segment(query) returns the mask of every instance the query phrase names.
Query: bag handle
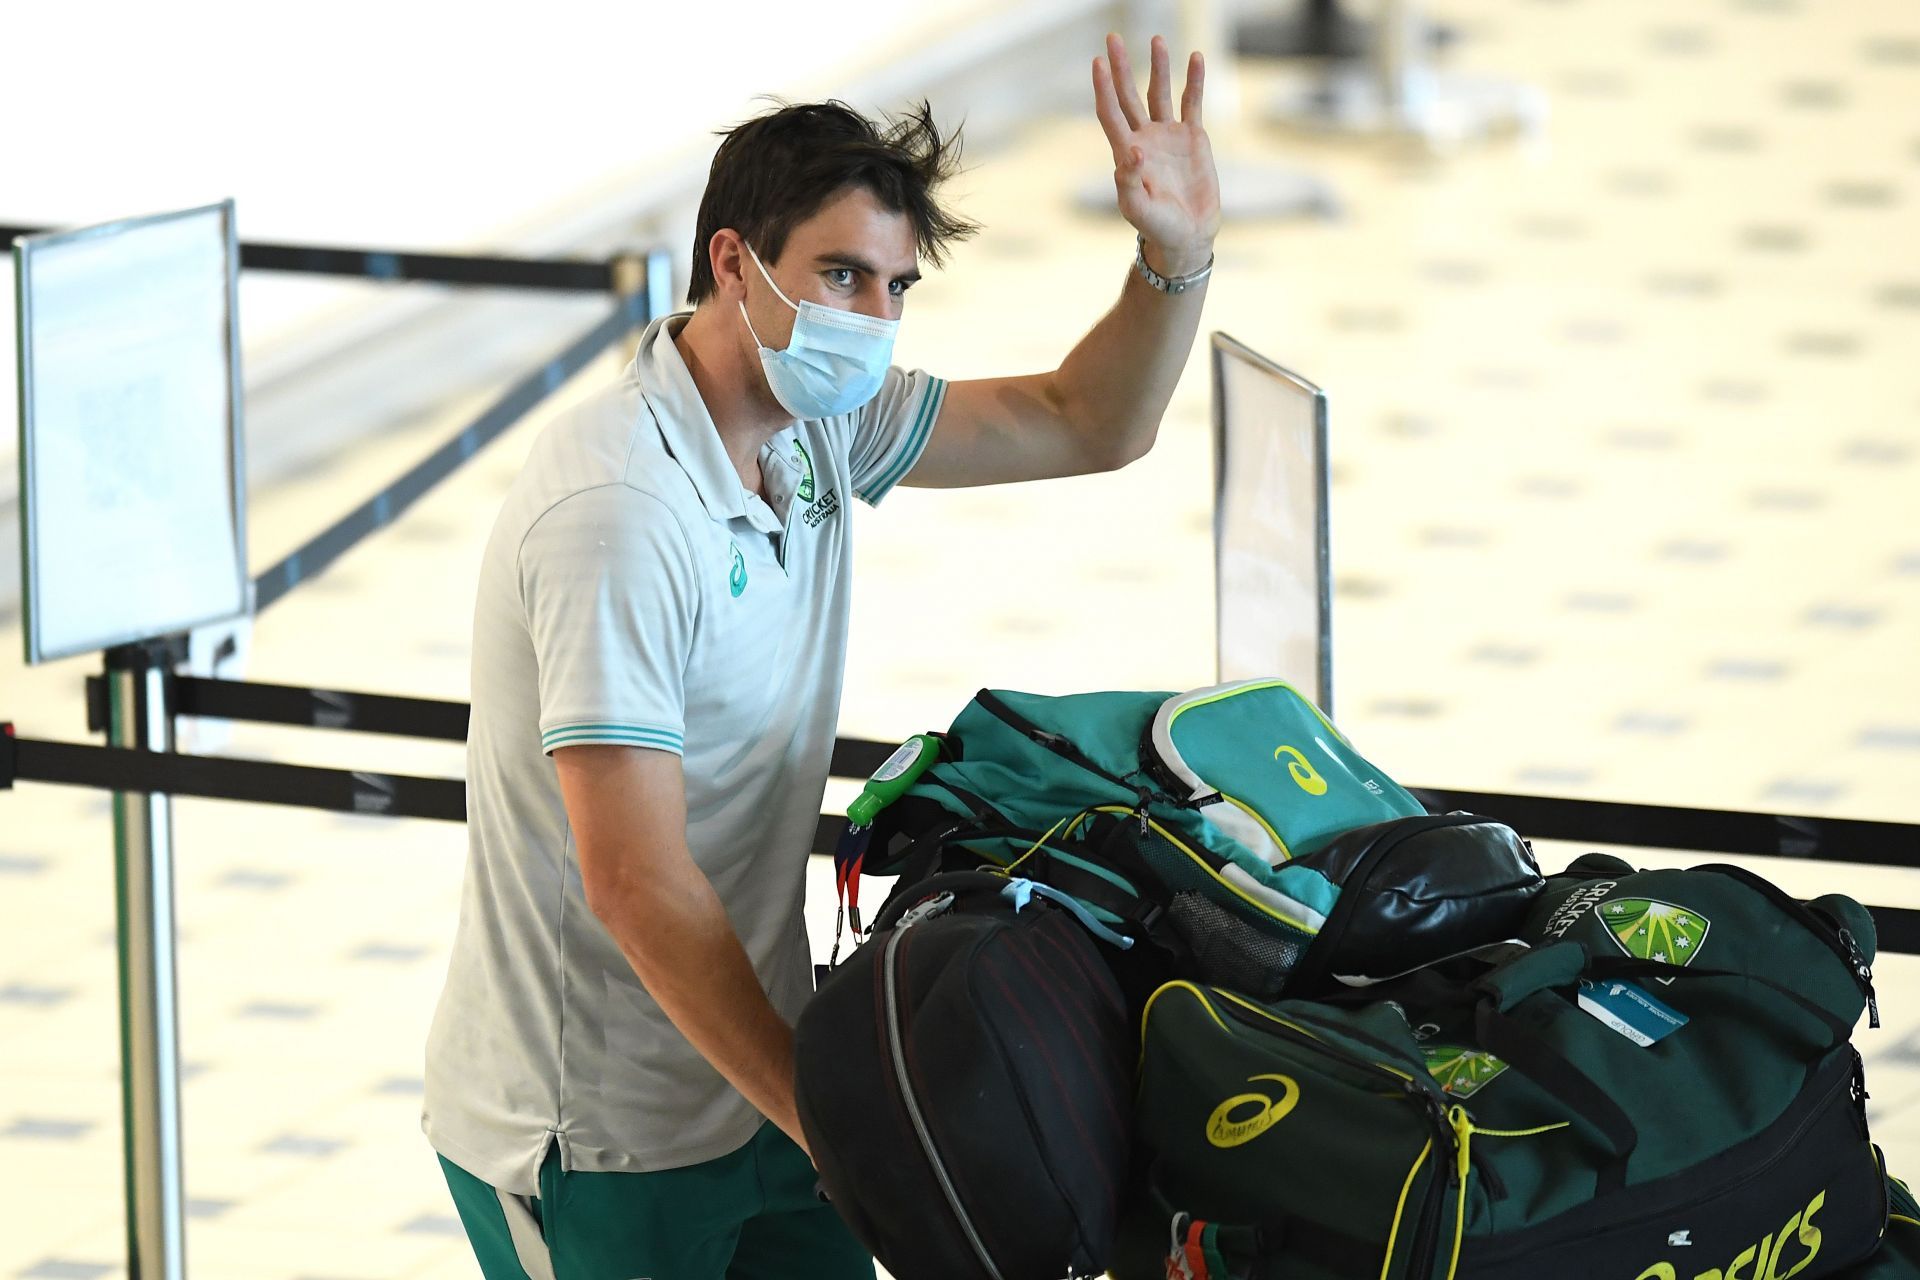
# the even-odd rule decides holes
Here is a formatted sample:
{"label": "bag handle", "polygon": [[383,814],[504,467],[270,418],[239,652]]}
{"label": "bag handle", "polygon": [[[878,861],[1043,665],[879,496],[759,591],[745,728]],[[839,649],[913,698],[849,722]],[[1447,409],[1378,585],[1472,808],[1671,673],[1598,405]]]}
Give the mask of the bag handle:
{"label": "bag handle", "polygon": [[1577,941],[1564,941],[1533,949],[1471,983],[1472,990],[1493,1001],[1499,1012],[1506,1013],[1523,1000],[1545,990],[1573,986],[1593,961],[1584,944]]}

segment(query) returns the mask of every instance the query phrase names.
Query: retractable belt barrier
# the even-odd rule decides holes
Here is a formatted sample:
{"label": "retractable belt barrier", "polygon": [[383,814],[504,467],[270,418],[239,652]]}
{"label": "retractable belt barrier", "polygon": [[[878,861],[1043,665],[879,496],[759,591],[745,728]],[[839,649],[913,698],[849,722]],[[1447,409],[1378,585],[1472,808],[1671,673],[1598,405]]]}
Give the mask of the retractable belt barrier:
{"label": "retractable belt barrier", "polygon": [[[374,815],[465,821],[464,781],[189,755],[174,751],[174,719],[187,714],[462,741],[469,712],[464,704],[189,678],[179,675],[186,637],[147,636],[106,651],[104,676],[88,682],[89,728],[107,734],[110,746],[19,739],[11,725],[0,726],[0,789],[22,779],[103,789],[115,793],[116,911],[120,944],[121,1039],[129,1272],[156,1280],[181,1280],[185,1273],[185,1201],[179,1108],[171,796],[195,796]],[[270,606],[393,520],[622,337],[671,309],[673,273],[665,252],[623,253],[604,262],[448,255],[250,243],[238,246],[240,268],[359,277],[376,281],[597,293],[610,299],[611,313],[519,380],[473,421],[399,478],[252,582],[250,614]],[[35,229],[0,225],[0,243],[10,243]]]}
{"label": "retractable belt barrier", "polygon": [[[464,781],[319,768],[16,738],[11,724],[0,725],[0,790],[21,780],[133,792],[156,792],[387,816],[464,821]],[[1435,811],[1461,809],[1490,814],[1535,838],[1618,846],[1806,859],[1908,868],[1920,867],[1920,825],[1448,790],[1415,787],[1412,792]],[[466,703],[173,675],[174,706],[183,715],[456,741],[464,740],[469,709]],[[830,770],[837,779],[865,779],[894,751],[894,744],[844,737],[835,743]],[[1920,909],[1871,906],[1884,951],[1920,954]],[[831,853],[847,827],[843,815],[827,813],[818,817],[813,846],[815,853]],[[95,676],[87,685],[91,727],[100,727],[105,708],[105,685]]]}
{"label": "retractable belt barrier", "polygon": [[[605,293],[615,290],[614,269],[610,263],[585,260],[528,259],[505,256],[443,254],[245,242],[240,245],[241,269],[357,277],[384,282],[438,283],[465,286]],[[0,243],[9,244],[14,240],[56,228],[0,226]]]}
{"label": "retractable belt barrier", "polygon": [[524,417],[545,398],[618,339],[646,320],[650,310],[645,295],[624,298],[610,315],[539,368],[520,380],[475,420],[396,481],[258,577],[254,584],[254,606],[257,613],[278,601],[303,580],[317,575],[366,537],[389,524],[487,444]]}

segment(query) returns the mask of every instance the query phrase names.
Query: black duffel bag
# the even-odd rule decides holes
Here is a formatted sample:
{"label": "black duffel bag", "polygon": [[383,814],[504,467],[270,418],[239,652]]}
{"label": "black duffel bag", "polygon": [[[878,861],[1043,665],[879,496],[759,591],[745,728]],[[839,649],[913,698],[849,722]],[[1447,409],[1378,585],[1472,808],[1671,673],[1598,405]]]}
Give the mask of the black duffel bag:
{"label": "black duffel bag", "polygon": [[796,1090],[800,1120],[829,1198],[863,1244],[900,1280],[1052,1280],[1106,1270],[1128,1156],[1134,1039],[1121,992],[1078,918],[1030,882],[965,872],[935,876],[887,903],[870,939],[831,975],[802,1012],[796,1035]]}

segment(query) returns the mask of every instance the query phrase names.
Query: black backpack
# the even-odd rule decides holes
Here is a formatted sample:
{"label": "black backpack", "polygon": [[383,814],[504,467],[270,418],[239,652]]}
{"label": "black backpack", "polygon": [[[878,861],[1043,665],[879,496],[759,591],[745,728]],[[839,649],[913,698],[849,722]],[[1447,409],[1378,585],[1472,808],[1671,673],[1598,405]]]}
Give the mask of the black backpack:
{"label": "black backpack", "polygon": [[831,975],[803,1012],[795,1035],[798,1113],[828,1196],[862,1243],[901,1280],[1045,1280],[1104,1272],[1115,1232],[1128,1155],[1133,1063],[1138,1048],[1119,987],[1073,911],[1048,899],[1046,887],[978,872],[935,876],[887,903],[870,939]]}

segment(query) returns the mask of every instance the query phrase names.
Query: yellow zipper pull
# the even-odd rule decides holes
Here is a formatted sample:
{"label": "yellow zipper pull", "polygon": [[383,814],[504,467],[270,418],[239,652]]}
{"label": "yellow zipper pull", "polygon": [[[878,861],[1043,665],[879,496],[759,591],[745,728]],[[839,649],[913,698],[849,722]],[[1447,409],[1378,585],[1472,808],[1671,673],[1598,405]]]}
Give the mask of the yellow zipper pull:
{"label": "yellow zipper pull", "polygon": [[1470,1165],[1470,1141],[1474,1128],[1465,1107],[1455,1104],[1448,1109],[1448,1121],[1454,1132],[1456,1148],[1456,1168],[1458,1183],[1464,1196]]}
{"label": "yellow zipper pull", "polygon": [[1470,1164],[1470,1143],[1474,1128],[1465,1107],[1456,1104],[1448,1109],[1448,1121],[1455,1135],[1456,1153],[1455,1169],[1457,1176],[1456,1207],[1456,1221],[1452,1256],[1447,1273],[1447,1280],[1455,1280],[1464,1233]]}

